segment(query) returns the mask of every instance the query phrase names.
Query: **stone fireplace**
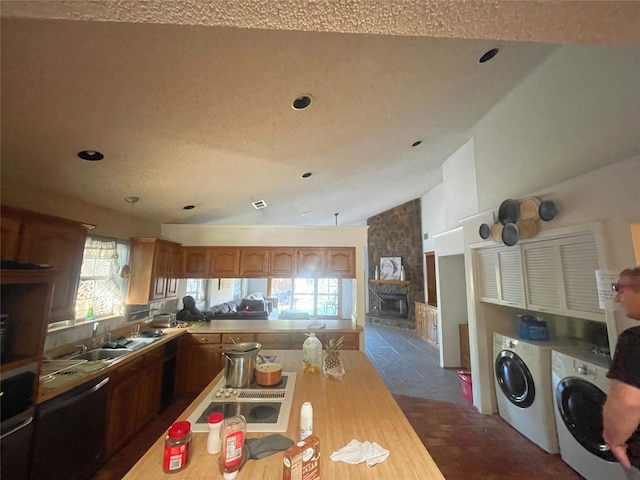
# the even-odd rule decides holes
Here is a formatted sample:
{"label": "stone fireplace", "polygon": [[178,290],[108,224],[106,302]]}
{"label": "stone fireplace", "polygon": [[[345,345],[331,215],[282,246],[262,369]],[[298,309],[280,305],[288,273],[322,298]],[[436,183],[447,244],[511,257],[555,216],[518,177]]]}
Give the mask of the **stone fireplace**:
{"label": "stone fireplace", "polygon": [[[420,201],[416,199],[384,212],[368,219],[368,259],[369,297],[366,318],[368,323],[407,329],[415,329],[415,301],[424,302],[424,283]],[[375,266],[380,267],[380,257],[400,257],[405,271],[405,282],[386,282],[374,278]]]}

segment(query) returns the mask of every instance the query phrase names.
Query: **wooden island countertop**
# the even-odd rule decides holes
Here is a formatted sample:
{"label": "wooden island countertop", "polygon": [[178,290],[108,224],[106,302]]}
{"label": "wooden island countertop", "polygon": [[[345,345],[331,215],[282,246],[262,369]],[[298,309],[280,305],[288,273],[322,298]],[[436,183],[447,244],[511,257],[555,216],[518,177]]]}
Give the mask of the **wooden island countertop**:
{"label": "wooden island countertop", "polygon": [[[314,433],[320,438],[321,460],[321,478],[347,480],[364,479],[371,480],[410,479],[431,480],[445,480],[440,471],[365,354],[360,351],[342,351],[341,355],[346,373],[342,381],[327,380],[322,374],[306,374],[302,373],[301,350],[267,350],[262,353],[274,354],[285,372],[296,372],[296,383],[287,432],[281,433],[297,442],[299,435],[299,414],[301,406],[306,400],[312,403],[314,412]],[[164,438],[163,434],[127,474],[124,480],[134,480],[163,478],[181,480],[223,478],[218,469],[218,454],[210,455],[206,452],[207,433],[194,433],[191,445],[192,450],[190,463],[183,471],[166,475],[162,469]],[[334,451],[348,444],[352,440],[376,442],[391,453],[384,462],[368,468],[365,463],[354,465],[330,460],[329,456]],[[283,452],[258,460],[249,460],[238,473],[237,480],[280,480],[283,476]],[[190,414],[205,398],[222,377],[221,372],[176,420],[185,420]],[[248,433],[246,438],[259,438],[270,433]]]}

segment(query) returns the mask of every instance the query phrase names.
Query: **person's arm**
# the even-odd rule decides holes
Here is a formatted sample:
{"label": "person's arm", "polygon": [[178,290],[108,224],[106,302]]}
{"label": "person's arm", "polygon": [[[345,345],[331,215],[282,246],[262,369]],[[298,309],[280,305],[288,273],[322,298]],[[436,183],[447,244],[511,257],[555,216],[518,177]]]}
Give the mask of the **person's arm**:
{"label": "person's arm", "polygon": [[604,429],[603,434],[604,440],[610,447],[614,454],[625,468],[630,468],[630,463],[626,449],[626,443],[629,438],[635,431],[640,423],[640,388],[625,383],[617,380],[612,380],[612,385],[607,396],[606,402],[603,408],[603,419]]}

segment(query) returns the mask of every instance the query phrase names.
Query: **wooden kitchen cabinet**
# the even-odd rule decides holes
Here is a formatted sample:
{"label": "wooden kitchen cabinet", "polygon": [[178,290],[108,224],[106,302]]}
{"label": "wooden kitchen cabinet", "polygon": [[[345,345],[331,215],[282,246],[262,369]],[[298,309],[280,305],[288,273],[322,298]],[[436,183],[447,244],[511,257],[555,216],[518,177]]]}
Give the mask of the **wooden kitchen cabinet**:
{"label": "wooden kitchen cabinet", "polygon": [[240,276],[244,278],[261,278],[269,275],[269,249],[265,248],[242,248],[240,252]]}
{"label": "wooden kitchen cabinet", "polygon": [[326,253],[324,249],[314,248],[299,248],[297,251],[296,277],[310,278],[322,276],[326,270]]}
{"label": "wooden kitchen cabinet", "polygon": [[295,277],[296,273],[296,252],[295,248],[272,248],[270,251],[270,258],[269,275],[273,277]]}
{"label": "wooden kitchen cabinet", "polygon": [[178,269],[174,264],[178,257],[179,244],[155,238],[131,238],[131,255],[130,266],[131,272],[127,299],[127,303],[140,305],[155,301],[176,298],[176,291],[177,283],[172,282]]}
{"label": "wooden kitchen cabinet", "polygon": [[173,298],[177,297],[178,282],[178,278],[181,278],[181,247],[177,244],[171,244],[170,249],[169,274],[167,286],[167,298]]}
{"label": "wooden kitchen cabinet", "polygon": [[437,319],[438,317],[437,308],[421,302],[415,302],[415,310],[416,332],[417,336],[432,345],[438,348],[438,326]]}
{"label": "wooden kitchen cabinet", "polygon": [[107,411],[107,423],[105,445],[105,457],[109,458],[118,451],[139,431],[151,420],[156,416],[159,410],[161,393],[164,346],[157,347],[145,354],[112,371],[109,375],[109,393]]}
{"label": "wooden kitchen cabinet", "polygon": [[6,316],[4,320],[4,335],[1,353],[1,367],[0,371],[3,377],[10,371],[32,364],[38,364],[42,358],[47,329],[47,325],[54,287],[55,273],[50,271],[22,270],[3,270],[0,277],[1,287],[1,313]]}
{"label": "wooden kitchen cabinet", "polygon": [[415,307],[414,312],[415,310],[416,335],[421,339],[426,341],[427,323],[426,307],[427,307],[425,303],[419,302],[414,302]]}
{"label": "wooden kitchen cabinet", "polygon": [[208,278],[209,274],[209,270],[211,247],[182,247],[181,252],[181,276],[185,278]]}
{"label": "wooden kitchen cabinet", "polygon": [[240,247],[210,247],[209,278],[237,278],[240,274]]}
{"label": "wooden kitchen cabinet", "polygon": [[222,352],[221,334],[190,334],[182,336],[179,340],[177,388],[179,393],[200,393],[224,367],[224,359]]}
{"label": "wooden kitchen cabinet", "polygon": [[328,277],[343,278],[355,278],[355,248],[349,247],[340,248],[332,247],[326,249],[326,258],[327,266],[324,276]]}
{"label": "wooden kitchen cabinet", "polygon": [[2,205],[2,259],[23,263],[46,264],[55,272],[55,285],[49,318],[50,322],[74,319],[76,298],[87,230],[93,226],[70,220]]}

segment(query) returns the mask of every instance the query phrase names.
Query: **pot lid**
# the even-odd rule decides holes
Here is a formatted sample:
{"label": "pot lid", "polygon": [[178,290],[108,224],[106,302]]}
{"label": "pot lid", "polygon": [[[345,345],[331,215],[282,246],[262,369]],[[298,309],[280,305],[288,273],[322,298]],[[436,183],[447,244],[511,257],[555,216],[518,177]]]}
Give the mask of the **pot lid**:
{"label": "pot lid", "polygon": [[248,353],[252,352],[261,348],[261,344],[257,342],[241,342],[243,343],[238,343],[226,346],[224,351],[232,353],[234,352],[241,353]]}
{"label": "pot lid", "polygon": [[516,245],[520,238],[518,226],[514,223],[507,223],[504,227],[502,231],[502,240],[506,246],[512,246]]}
{"label": "pot lid", "polygon": [[519,212],[520,208],[517,200],[508,199],[503,201],[499,208],[498,215],[499,221],[504,225],[511,223],[516,224],[519,218]]}

